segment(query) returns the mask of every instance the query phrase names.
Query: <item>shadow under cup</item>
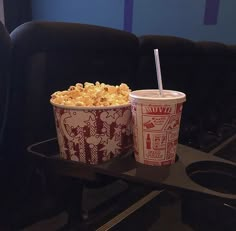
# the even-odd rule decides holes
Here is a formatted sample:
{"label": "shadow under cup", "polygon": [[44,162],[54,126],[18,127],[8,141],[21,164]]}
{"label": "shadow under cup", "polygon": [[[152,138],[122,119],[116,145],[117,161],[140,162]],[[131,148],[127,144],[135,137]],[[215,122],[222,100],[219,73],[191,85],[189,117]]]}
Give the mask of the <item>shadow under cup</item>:
{"label": "shadow under cup", "polygon": [[60,156],[65,159],[76,161],[88,164],[99,164],[117,156],[129,152],[133,147],[133,141],[131,127],[131,105],[129,104],[116,106],[96,107],[98,106],[90,107],[71,106],[57,105],[51,102],[53,106],[56,127],[60,153]]}
{"label": "shadow under cup", "polygon": [[173,164],[175,162],[178,140],[181,116],[182,114],[183,104],[186,100],[185,94],[181,92],[170,90],[164,90],[161,97],[159,90],[153,89],[147,89],[145,90],[138,90],[130,93],[130,97],[132,116],[133,127],[134,151],[136,161],[143,164],[160,166]]}

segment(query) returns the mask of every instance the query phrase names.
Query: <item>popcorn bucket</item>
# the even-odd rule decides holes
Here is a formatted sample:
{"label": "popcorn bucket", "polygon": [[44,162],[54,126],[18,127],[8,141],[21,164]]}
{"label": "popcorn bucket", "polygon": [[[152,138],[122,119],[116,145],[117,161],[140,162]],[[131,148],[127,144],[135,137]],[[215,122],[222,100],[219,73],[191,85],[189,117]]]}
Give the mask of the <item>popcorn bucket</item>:
{"label": "popcorn bucket", "polygon": [[130,104],[115,106],[95,106],[89,107],[58,105],[50,101],[53,106],[58,140],[59,145],[60,155],[64,159],[76,161],[88,164],[98,164],[125,153],[129,152],[132,148],[133,139],[132,141],[131,120],[131,106]]}
{"label": "popcorn bucket", "polygon": [[180,123],[183,105],[183,103],[186,99],[185,93],[168,90],[164,90],[164,96],[160,97],[159,90],[149,90],[138,90],[130,93],[130,97],[132,112],[133,129],[134,149],[135,157],[136,161],[143,164],[160,166],[173,164],[175,162],[176,152],[178,141]]}

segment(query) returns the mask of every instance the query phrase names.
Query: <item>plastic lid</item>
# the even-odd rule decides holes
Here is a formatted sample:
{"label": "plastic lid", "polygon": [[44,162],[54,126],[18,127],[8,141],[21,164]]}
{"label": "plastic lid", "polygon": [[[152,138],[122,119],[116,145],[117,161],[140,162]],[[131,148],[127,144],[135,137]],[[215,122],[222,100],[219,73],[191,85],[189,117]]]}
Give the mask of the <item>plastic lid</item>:
{"label": "plastic lid", "polygon": [[163,90],[163,96],[160,95],[160,91],[157,89],[145,89],[143,90],[136,90],[131,92],[130,94],[130,98],[131,100],[134,99],[146,101],[156,101],[158,98],[158,101],[162,101],[164,102],[169,101],[182,102],[186,101],[186,95],[183,93],[178,91],[170,90]]}

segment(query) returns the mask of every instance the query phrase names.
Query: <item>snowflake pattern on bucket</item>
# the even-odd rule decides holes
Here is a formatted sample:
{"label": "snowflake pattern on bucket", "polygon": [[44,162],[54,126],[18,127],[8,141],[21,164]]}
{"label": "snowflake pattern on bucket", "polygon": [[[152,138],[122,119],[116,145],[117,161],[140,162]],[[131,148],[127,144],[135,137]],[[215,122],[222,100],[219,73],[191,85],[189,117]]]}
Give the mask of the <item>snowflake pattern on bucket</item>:
{"label": "snowflake pattern on bucket", "polygon": [[66,109],[54,106],[54,111],[60,154],[62,158],[90,164],[98,164],[108,160],[121,154],[126,153],[132,149],[131,115],[131,111],[130,106],[112,109],[90,109],[86,110]]}

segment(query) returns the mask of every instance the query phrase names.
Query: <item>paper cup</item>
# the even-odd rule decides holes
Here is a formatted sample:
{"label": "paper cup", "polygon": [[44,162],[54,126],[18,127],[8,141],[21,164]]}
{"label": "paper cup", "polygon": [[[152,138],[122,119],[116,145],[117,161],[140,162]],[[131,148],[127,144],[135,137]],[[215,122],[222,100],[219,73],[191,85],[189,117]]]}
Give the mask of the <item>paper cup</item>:
{"label": "paper cup", "polygon": [[134,148],[135,160],[143,164],[160,166],[173,164],[175,162],[176,152],[178,142],[179,130],[183,104],[186,100],[186,97],[184,93],[171,90],[163,90],[164,96],[160,96],[159,90],[149,89],[147,90],[138,90],[130,93],[130,97],[132,116]]}
{"label": "paper cup", "polygon": [[76,107],[57,105],[51,102],[53,106],[56,126],[58,140],[60,152],[60,156],[65,159],[81,162],[88,164],[99,164],[121,154],[129,152],[132,148],[133,140],[132,141],[131,120],[131,106],[130,104],[118,106],[94,107]]}

